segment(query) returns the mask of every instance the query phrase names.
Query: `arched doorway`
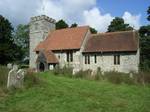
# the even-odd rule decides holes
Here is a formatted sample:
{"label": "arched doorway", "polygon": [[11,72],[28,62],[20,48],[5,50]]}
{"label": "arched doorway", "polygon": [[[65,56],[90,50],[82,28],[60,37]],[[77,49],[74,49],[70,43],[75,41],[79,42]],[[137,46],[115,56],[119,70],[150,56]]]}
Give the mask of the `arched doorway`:
{"label": "arched doorway", "polygon": [[40,63],[39,65],[39,69],[40,71],[44,71],[45,70],[45,66],[44,63]]}

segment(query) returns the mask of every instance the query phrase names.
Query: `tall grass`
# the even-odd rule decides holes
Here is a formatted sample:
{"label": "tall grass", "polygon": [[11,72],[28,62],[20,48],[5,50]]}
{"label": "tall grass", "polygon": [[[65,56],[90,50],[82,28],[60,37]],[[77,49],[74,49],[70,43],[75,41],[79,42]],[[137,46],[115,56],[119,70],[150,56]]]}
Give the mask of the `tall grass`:
{"label": "tall grass", "polygon": [[85,70],[87,71],[80,70],[80,71],[74,74],[75,79],[76,78],[79,78],[90,79],[90,80],[93,79],[91,73],[93,71],[89,70]]}
{"label": "tall grass", "polygon": [[136,83],[135,79],[136,80],[134,77],[130,77],[130,74],[118,72],[112,71],[108,72],[103,73],[105,74],[104,77],[104,79],[108,80],[108,81],[113,83],[116,84],[126,83],[127,84],[135,84]]}
{"label": "tall grass", "polygon": [[[40,84],[41,79],[40,78],[38,75],[38,74],[35,73],[28,69],[25,75],[24,80],[24,84],[23,82],[24,86],[24,90],[26,88],[34,87],[33,86]],[[8,77],[9,69],[5,66],[0,65],[0,96],[5,93],[6,95],[8,91],[7,88],[7,83]],[[13,87],[8,90],[14,91],[12,90],[16,89],[15,90],[17,89]]]}
{"label": "tall grass", "polygon": [[42,81],[40,77],[38,76],[40,75],[34,72],[29,69],[28,69],[26,74],[24,78],[24,86],[25,88],[29,88],[40,84]]}
{"label": "tall grass", "polygon": [[113,71],[106,72],[102,73],[101,68],[98,68],[96,73],[95,71],[95,73],[90,70],[86,70],[86,71],[81,70],[77,72],[74,74],[72,74],[72,68],[66,68],[68,67],[61,68],[57,67],[59,68],[55,68],[53,72],[55,76],[56,75],[60,75],[69,77],[74,78],[78,78],[92,80],[98,80],[96,81],[106,80],[110,82],[115,84],[119,84],[123,83],[131,85],[132,84],[142,84],[140,85],[150,84],[150,72],[141,72],[134,74],[136,73],[125,73]]}
{"label": "tall grass", "polygon": [[54,75],[60,75],[70,77],[72,77],[73,68],[72,67],[68,67],[64,66],[65,67],[61,68],[59,66],[55,66],[57,67],[53,70]]}

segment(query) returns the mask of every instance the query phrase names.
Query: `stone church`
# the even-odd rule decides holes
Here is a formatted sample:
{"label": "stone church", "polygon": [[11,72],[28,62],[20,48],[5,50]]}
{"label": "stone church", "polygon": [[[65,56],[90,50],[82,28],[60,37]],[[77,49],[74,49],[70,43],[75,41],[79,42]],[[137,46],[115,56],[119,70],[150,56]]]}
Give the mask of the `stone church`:
{"label": "stone church", "polygon": [[30,21],[30,68],[32,68],[38,71],[44,71],[49,69],[51,70],[58,66],[62,67],[67,66],[73,67],[73,72],[76,72],[80,70],[85,70],[89,69],[95,71],[100,67],[103,72],[108,71],[115,71],[128,73],[131,72],[138,72],[139,60],[139,36],[137,31],[126,31],[106,33],[91,34],[89,26],[81,26],[73,28],[68,28],[57,30],[55,29],[55,25],[56,21],[55,20],[44,15],[40,16],[32,17]]}

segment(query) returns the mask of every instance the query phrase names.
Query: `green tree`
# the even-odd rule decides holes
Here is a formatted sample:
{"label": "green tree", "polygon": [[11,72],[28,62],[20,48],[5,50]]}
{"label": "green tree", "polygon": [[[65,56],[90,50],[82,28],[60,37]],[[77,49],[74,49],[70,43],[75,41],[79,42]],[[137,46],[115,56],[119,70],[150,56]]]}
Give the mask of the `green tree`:
{"label": "green tree", "polygon": [[150,21],[150,7],[149,5],[147,12],[148,15],[147,20]]}
{"label": "green tree", "polygon": [[23,58],[28,57],[29,57],[29,25],[25,25],[19,24],[21,25],[18,25],[15,31],[14,36],[14,42],[21,48],[20,51],[21,53],[22,51],[23,57],[22,55]]}
{"label": "green tree", "polygon": [[79,25],[76,23],[74,23],[69,27],[74,28],[72,27],[77,27]]}
{"label": "green tree", "polygon": [[92,34],[96,34],[97,32],[98,31],[94,28],[90,27],[90,30]]}
{"label": "green tree", "polygon": [[150,69],[150,25],[146,25],[148,26],[143,26],[139,29],[140,41],[140,61],[141,63],[140,64],[142,68],[142,69],[146,70]]}
{"label": "green tree", "polygon": [[113,19],[111,23],[108,27],[108,32],[122,31],[132,30],[134,29],[130,26],[128,25],[130,24],[125,24],[123,19],[119,17],[115,17],[115,19]]}
{"label": "green tree", "polygon": [[0,17],[0,64],[8,64],[6,63],[11,62],[15,60],[16,60],[16,59],[18,55],[19,54],[15,51],[18,50],[18,47],[15,43],[14,45],[12,33],[13,32],[13,28],[11,24],[8,20],[9,19],[4,18],[1,14]]}
{"label": "green tree", "polygon": [[[150,70],[150,25],[146,25],[148,26],[141,26],[139,30],[140,38],[140,64],[142,69],[146,70]],[[148,16],[147,15],[147,20],[150,21],[150,7],[149,5],[147,12]]]}
{"label": "green tree", "polygon": [[68,25],[65,21],[61,19],[61,21],[60,19],[57,23],[56,21],[56,29],[59,29],[68,28]]}

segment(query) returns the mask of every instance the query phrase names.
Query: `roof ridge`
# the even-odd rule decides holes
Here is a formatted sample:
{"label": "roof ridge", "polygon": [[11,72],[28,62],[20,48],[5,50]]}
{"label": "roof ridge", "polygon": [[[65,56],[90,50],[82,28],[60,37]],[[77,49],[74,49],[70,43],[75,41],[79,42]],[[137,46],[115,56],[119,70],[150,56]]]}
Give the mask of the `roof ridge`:
{"label": "roof ridge", "polygon": [[92,36],[92,37],[100,35],[104,35],[117,34],[123,33],[132,32],[134,33],[138,31],[136,30],[130,30],[128,31],[121,31],[111,32],[99,33],[90,35]]}
{"label": "roof ridge", "polygon": [[89,26],[87,25],[82,26],[72,27],[71,27],[59,29],[54,30],[56,31],[65,30],[71,29],[74,29],[86,27],[89,28]]}

